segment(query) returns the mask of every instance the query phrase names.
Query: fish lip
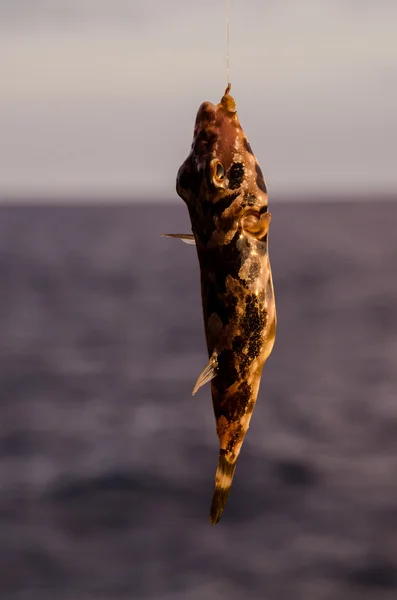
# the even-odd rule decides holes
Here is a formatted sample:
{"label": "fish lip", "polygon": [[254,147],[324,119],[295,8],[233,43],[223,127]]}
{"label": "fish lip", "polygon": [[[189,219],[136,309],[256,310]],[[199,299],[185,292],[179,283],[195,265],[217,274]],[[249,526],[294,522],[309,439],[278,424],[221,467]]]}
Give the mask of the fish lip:
{"label": "fish lip", "polygon": [[230,95],[231,84],[229,82],[228,84],[224,94],[221,99],[220,104],[221,105],[230,113],[236,113],[236,106],[234,98]]}

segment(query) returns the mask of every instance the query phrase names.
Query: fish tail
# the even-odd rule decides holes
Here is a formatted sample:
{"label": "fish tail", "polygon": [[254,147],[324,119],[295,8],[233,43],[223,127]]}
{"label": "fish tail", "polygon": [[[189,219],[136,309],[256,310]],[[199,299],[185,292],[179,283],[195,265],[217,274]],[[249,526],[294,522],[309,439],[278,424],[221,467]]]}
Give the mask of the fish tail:
{"label": "fish tail", "polygon": [[212,524],[218,523],[222,515],[229,495],[236,466],[236,456],[233,461],[232,461],[227,458],[225,450],[221,449],[219,454],[218,465],[215,480],[215,489],[211,504],[210,515],[210,520]]}

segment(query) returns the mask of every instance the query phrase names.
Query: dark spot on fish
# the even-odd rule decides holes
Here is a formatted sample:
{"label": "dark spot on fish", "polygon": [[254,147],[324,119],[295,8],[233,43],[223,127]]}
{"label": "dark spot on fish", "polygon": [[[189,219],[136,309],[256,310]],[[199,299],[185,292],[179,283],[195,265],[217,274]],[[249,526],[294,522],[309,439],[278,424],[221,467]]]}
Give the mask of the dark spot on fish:
{"label": "dark spot on fish", "polygon": [[238,373],[235,366],[235,355],[232,349],[225,349],[218,354],[218,364],[217,387],[220,390],[226,390],[237,381],[238,377]]}
{"label": "dark spot on fish", "polygon": [[225,298],[225,303],[228,308],[229,313],[234,316],[235,314],[238,302],[238,299],[234,294],[228,293]]}
{"label": "dark spot on fish", "polygon": [[229,189],[236,189],[240,187],[242,182],[244,178],[244,165],[240,162],[236,162],[238,163],[233,163],[229,170]]}
{"label": "dark spot on fish", "polygon": [[[214,183],[210,180],[207,167],[206,175],[208,187],[207,197],[200,202],[192,202],[188,204],[190,216],[192,224],[192,228],[202,243],[206,245],[217,227],[223,231],[228,231],[233,225],[234,218],[221,218],[224,212],[240,194],[236,192],[224,194],[214,203],[214,197],[211,192]],[[212,271],[214,263],[221,266],[219,263],[222,259],[219,254],[215,255],[206,253],[209,255],[201,257],[202,266]],[[225,269],[225,278],[227,273]]]}
{"label": "dark spot on fish", "polygon": [[[211,217],[215,216],[220,217],[225,210],[230,207],[232,203],[239,195],[239,193],[233,192],[233,193],[225,195],[215,202],[210,199],[205,202],[205,206],[203,206],[203,211],[204,209],[206,215],[210,215]],[[210,179],[212,185],[213,185],[212,178],[208,178]]]}
{"label": "dark spot on fish", "polygon": [[221,472],[225,475],[232,477],[234,473],[236,466],[236,462],[232,463],[227,460],[226,456],[226,452],[223,448],[220,451],[218,463],[218,467]]}
{"label": "dark spot on fish", "polygon": [[239,442],[243,440],[246,431],[241,424],[238,424],[235,431],[234,435],[233,435],[231,440],[228,442],[227,447],[227,451],[232,453],[235,447]]}
{"label": "dark spot on fish", "polygon": [[239,335],[236,335],[233,340],[232,347],[233,351],[238,354],[241,352],[245,345],[245,341],[243,337]]}
{"label": "dark spot on fish", "polygon": [[258,187],[265,193],[267,193],[267,190],[262,171],[258,163],[255,167],[257,175],[256,182]]}
{"label": "dark spot on fish", "polygon": [[244,354],[244,350],[247,346],[247,340],[242,337],[243,336],[237,335],[233,340],[232,344],[232,348],[236,355],[239,369],[239,374],[240,378],[244,378],[247,375],[251,361],[246,352]]}
{"label": "dark spot on fish", "polygon": [[[248,374],[250,366],[252,361],[249,356],[247,352],[245,351],[246,352],[241,352],[238,356],[239,374],[240,378],[245,378]],[[244,346],[244,350],[248,348],[247,342]]]}
{"label": "dark spot on fish", "polygon": [[[214,212],[213,202],[206,199],[204,199],[200,202],[194,202],[188,203],[189,212],[193,230],[199,239],[201,243],[205,246],[208,242],[216,228],[216,224],[214,220],[215,213]],[[205,263],[214,257],[208,253],[204,253],[202,256],[203,267],[206,268]],[[211,270],[211,263],[208,263],[209,270]],[[195,199],[197,201],[197,195]]]}
{"label": "dark spot on fish", "polygon": [[[251,394],[251,387],[248,383],[248,382],[244,380],[244,381],[241,382],[239,386],[238,391],[240,395],[243,400],[248,400]],[[246,404],[246,402],[245,401],[244,404],[244,408]]]}
{"label": "dark spot on fish", "polygon": [[222,300],[219,296],[219,292],[213,282],[209,280],[204,282],[202,291],[204,308],[208,319],[214,314],[218,316],[221,321],[223,326],[227,325],[229,322],[233,312],[230,308],[227,303]]}
{"label": "dark spot on fish", "polygon": [[261,351],[262,345],[262,333],[266,324],[267,314],[259,304],[258,299],[254,293],[246,297],[246,301],[245,314],[241,321],[241,327],[243,335],[245,335],[248,341],[248,355],[251,361],[258,357]]}
{"label": "dark spot on fish", "polygon": [[226,292],[225,282],[221,276],[216,283],[211,278],[203,278],[202,283],[202,294],[204,311],[207,321],[213,313],[218,316],[223,326],[227,325],[235,316],[238,299],[232,294]]}
{"label": "dark spot on fish", "polygon": [[251,146],[246,137],[243,138],[243,143],[244,147],[250,154],[254,155],[253,151],[252,150]]}
{"label": "dark spot on fish", "polygon": [[[239,385],[236,391],[233,396],[232,406],[233,406],[233,415],[236,419],[240,419],[246,412],[246,408],[251,398],[252,391],[251,386],[244,379]],[[243,430],[238,428],[235,435],[232,440],[232,447],[241,437],[241,433],[245,433]]]}
{"label": "dark spot on fish", "polygon": [[260,261],[257,259],[252,259],[252,261],[249,270],[248,278],[250,282],[251,282],[255,281],[258,277],[260,273]]}
{"label": "dark spot on fish", "polygon": [[240,282],[242,281],[239,274],[242,265],[248,257],[250,252],[249,240],[245,239],[240,240],[240,232],[237,231],[231,242],[223,246],[221,250],[222,256],[222,261],[223,261],[228,274],[235,280]]}

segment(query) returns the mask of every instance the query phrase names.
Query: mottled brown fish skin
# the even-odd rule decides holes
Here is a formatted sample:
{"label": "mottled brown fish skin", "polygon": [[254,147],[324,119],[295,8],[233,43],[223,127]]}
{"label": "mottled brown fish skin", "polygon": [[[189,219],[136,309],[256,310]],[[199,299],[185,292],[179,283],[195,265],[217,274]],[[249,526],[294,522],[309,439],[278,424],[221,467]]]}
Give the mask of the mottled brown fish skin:
{"label": "mottled brown fish skin", "polygon": [[202,299],[205,331],[209,357],[216,357],[216,375],[210,382],[220,450],[210,517],[212,523],[218,523],[224,509],[230,489],[239,453],[248,428],[258,393],[263,365],[273,349],[276,331],[276,314],[274,292],[268,250],[268,232],[271,216],[269,212],[266,185],[262,172],[238,119],[234,102],[228,88],[218,106],[205,101],[198,110],[190,154],[178,171],[177,191],[188,206],[200,266]]}

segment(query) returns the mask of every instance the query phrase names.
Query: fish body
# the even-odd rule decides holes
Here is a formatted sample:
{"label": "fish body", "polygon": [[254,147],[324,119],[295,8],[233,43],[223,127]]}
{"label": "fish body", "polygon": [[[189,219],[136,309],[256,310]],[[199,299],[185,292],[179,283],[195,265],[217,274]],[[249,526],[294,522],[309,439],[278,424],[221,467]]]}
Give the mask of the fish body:
{"label": "fish body", "polygon": [[210,517],[212,524],[219,521],[228,497],[239,453],[248,428],[258,393],[263,366],[274,345],[276,330],[276,313],[274,292],[268,250],[268,233],[271,216],[268,210],[267,190],[262,172],[238,119],[234,99],[229,95],[230,85],[218,105],[203,102],[197,114],[191,151],[177,173],[177,192],[185,202],[188,209],[200,267],[203,314],[209,362],[198,380],[194,392],[207,381],[211,381],[211,390],[220,450]]}

